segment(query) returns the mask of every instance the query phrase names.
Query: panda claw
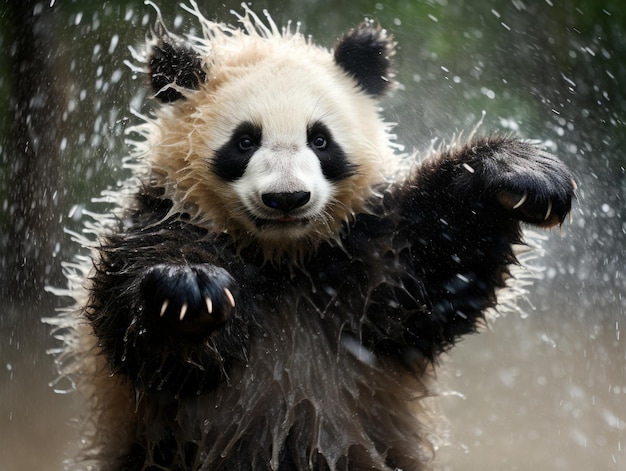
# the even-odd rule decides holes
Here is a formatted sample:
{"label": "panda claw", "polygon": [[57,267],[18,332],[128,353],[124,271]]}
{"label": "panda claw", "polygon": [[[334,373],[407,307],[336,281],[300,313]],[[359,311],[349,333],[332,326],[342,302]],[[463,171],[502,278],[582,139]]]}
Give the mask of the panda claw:
{"label": "panda claw", "polygon": [[160,312],[160,317],[163,317],[167,309],[169,302],[170,301],[166,299],[163,303]]}
{"label": "panda claw", "polygon": [[548,201],[548,207],[546,213],[544,217],[544,221],[547,221],[549,218],[552,212],[552,202],[550,201]]}
{"label": "panda claw", "polygon": [[525,191],[523,195],[519,201],[511,208],[513,209],[517,209],[523,205],[526,201],[528,197],[528,192]]}
{"label": "panda claw", "polygon": [[235,307],[235,301],[233,296],[231,292],[228,288],[224,288],[224,292],[226,296],[232,307]]}
{"label": "panda claw", "polygon": [[213,307],[212,300],[208,297],[205,298],[205,302],[207,309],[207,311],[209,315],[212,314],[213,310]]}
{"label": "panda claw", "polygon": [[183,320],[187,312],[188,307],[188,303],[184,303],[181,308],[179,318],[180,321],[184,321]]}

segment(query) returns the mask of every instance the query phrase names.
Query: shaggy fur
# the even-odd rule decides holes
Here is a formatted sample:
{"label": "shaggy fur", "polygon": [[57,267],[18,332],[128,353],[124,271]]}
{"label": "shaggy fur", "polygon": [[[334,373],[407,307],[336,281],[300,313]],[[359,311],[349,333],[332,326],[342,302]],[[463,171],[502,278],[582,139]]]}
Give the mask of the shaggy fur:
{"label": "shaggy fur", "polygon": [[134,195],[129,201],[114,193],[122,208],[117,218],[99,218],[92,270],[87,260],[78,265],[69,287],[79,306],[59,321],[68,346],[63,368],[92,399],[93,435],[85,459],[101,470],[429,470],[440,432],[430,385],[434,362],[461,336],[475,331],[509,276],[509,266],[516,263],[513,247],[522,242],[520,221],[546,227],[561,224],[569,211],[574,189],[573,179],[561,161],[530,144],[506,137],[472,138],[467,144],[442,150],[405,172],[386,125],[378,115],[377,100],[391,85],[393,40],[378,26],[367,22],[341,38],[332,52],[309,43],[298,31],[279,30],[269,18],[264,22],[246,9],[239,29],[205,20],[194,5],[187,9],[199,19],[205,36],[182,41],[159,24],[146,47],[145,64],[155,96],[162,105],[135,130],[141,136],[133,156],[138,184],[126,186]]}

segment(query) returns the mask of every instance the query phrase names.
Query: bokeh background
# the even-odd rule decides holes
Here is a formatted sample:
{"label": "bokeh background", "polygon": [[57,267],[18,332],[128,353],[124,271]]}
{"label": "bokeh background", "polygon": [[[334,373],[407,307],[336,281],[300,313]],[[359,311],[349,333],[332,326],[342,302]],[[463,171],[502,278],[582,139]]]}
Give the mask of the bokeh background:
{"label": "bokeh background", "polygon": [[[463,341],[443,362],[438,375],[450,391],[441,398],[451,427],[451,444],[439,451],[440,470],[626,470],[626,342],[625,219],[626,177],[626,7],[622,1],[440,0],[258,0],[251,4],[256,11],[267,9],[279,25],[291,20],[328,48],[342,33],[368,16],[377,19],[398,41],[396,61],[400,86],[384,103],[387,120],[397,122],[397,135],[407,150],[422,149],[472,130],[485,112],[479,133],[507,132],[542,141],[571,166],[580,188],[571,223],[550,232],[542,243],[547,255],[532,262],[543,270],[518,311],[497,319],[486,332]],[[65,302],[45,291],[44,286],[63,286],[62,265],[79,251],[65,230],[80,230],[82,215],[94,207],[91,199],[128,176],[120,163],[126,152],[124,129],[136,120],[130,109],[143,109],[144,83],[124,62],[132,57],[127,47],[139,45],[156,17],[154,9],[138,0],[92,2],[73,0],[0,0],[0,464],[2,470],[63,469],[63,461],[77,449],[82,399],[64,384],[55,384],[54,357],[49,353],[59,346],[42,320]],[[160,5],[167,25],[176,32],[192,31],[198,25],[174,2]],[[198,2],[208,17],[234,23],[230,9],[241,11],[239,1],[203,1]]]}

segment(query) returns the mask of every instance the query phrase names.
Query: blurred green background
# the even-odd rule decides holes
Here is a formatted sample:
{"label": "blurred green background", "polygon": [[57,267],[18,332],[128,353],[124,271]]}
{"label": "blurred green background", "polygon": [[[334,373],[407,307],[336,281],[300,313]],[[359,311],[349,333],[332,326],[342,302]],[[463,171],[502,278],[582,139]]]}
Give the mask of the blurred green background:
{"label": "blurred green background", "polygon": [[[438,0],[295,0],[252,2],[257,13],[266,8],[278,24],[301,21],[301,31],[330,48],[340,35],[366,17],[374,18],[393,34],[398,44],[396,63],[400,87],[383,103],[386,119],[397,123],[398,140],[410,151],[424,149],[461,133],[468,134],[486,112],[480,133],[507,132],[542,141],[572,167],[580,188],[571,223],[551,232],[543,245],[548,254],[534,263],[543,267],[543,278],[531,288],[523,311],[496,320],[490,331],[463,341],[443,363],[439,376],[452,392],[442,399],[451,427],[451,445],[439,451],[441,470],[626,470],[626,341],[620,330],[626,323],[625,238],[626,158],[626,7],[622,1]],[[127,47],[140,45],[156,17],[154,9],[138,0],[93,2],[64,0],[26,1],[0,0],[0,311],[0,461],[3,470],[62,469],[62,461],[77,447],[81,404],[77,394],[56,394],[49,385],[55,378],[53,357],[46,352],[58,346],[41,320],[64,302],[43,291],[46,285],[64,286],[60,265],[79,251],[63,229],[80,230],[82,212],[96,207],[90,200],[128,176],[120,162],[126,152],[124,128],[136,120],[129,108],[145,110],[143,81],[123,62],[132,58]],[[180,33],[199,26],[175,2],[160,5],[167,26]],[[241,11],[240,2],[198,2],[208,18],[234,22],[230,9]]]}

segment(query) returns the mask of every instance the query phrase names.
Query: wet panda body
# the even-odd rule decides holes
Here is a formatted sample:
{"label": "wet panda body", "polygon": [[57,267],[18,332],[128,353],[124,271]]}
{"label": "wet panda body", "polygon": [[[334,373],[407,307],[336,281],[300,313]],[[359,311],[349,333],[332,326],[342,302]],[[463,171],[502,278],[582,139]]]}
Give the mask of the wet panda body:
{"label": "wet panda body", "polygon": [[92,397],[95,432],[90,458],[103,470],[293,470],[430,469],[439,424],[431,400],[430,378],[435,360],[461,336],[475,331],[509,276],[509,265],[516,263],[513,246],[522,243],[520,221],[548,227],[561,223],[569,211],[574,189],[572,177],[560,161],[530,144],[505,137],[473,139],[463,146],[444,150],[402,172],[386,125],[378,116],[377,101],[390,86],[393,41],[377,26],[366,22],[340,39],[332,53],[313,45],[298,34],[264,23],[248,10],[241,20],[243,31],[205,20],[195,8],[188,9],[200,19],[205,36],[184,41],[161,28],[148,43],[146,64],[160,108],[135,130],[143,137],[135,149],[137,186],[115,220],[103,221],[90,275],[75,295],[80,305],[68,336],[85,391]]}

